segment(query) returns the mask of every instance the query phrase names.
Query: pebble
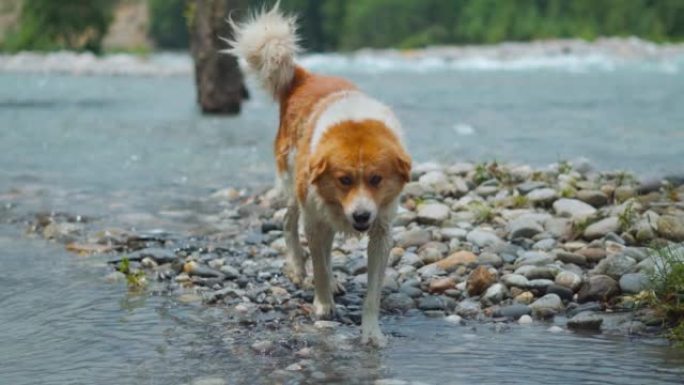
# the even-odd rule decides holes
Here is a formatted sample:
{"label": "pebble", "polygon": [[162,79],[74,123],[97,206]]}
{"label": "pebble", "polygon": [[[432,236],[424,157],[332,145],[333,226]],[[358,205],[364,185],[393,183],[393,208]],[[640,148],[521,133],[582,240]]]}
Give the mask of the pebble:
{"label": "pebble", "polygon": [[562,251],[558,251],[556,254],[557,259],[564,263],[570,263],[578,265],[583,266],[587,264],[587,260],[586,256],[575,253]]}
{"label": "pebble", "polygon": [[650,284],[650,280],[646,274],[642,273],[629,273],[622,276],[619,281],[619,285],[622,292],[628,294],[637,294],[644,290],[648,288]]}
{"label": "pebble", "polygon": [[504,242],[497,235],[492,232],[480,229],[475,229],[467,234],[467,241],[480,247],[493,246]]}
{"label": "pebble", "polygon": [[429,285],[429,291],[433,293],[442,293],[447,290],[454,288],[456,284],[456,280],[452,277],[446,277],[431,281]]}
{"label": "pebble", "polygon": [[618,283],[612,278],[605,275],[596,275],[591,277],[586,281],[583,284],[578,293],[578,302],[582,303],[590,301],[607,301],[621,292]]}
{"label": "pebble", "polygon": [[461,316],[454,314],[453,314],[446,317],[445,318],[446,321],[450,323],[461,325],[465,324],[465,322]]}
{"label": "pebble", "polygon": [[524,315],[523,315],[518,319],[518,323],[521,325],[525,325],[532,324],[533,322],[533,320],[531,316],[526,314]]}
{"label": "pebble", "polygon": [[573,272],[569,271],[563,271],[557,274],[554,280],[556,284],[564,287],[569,289],[573,292],[578,291],[582,284],[582,278],[577,274]]}
{"label": "pebble", "polygon": [[500,283],[495,283],[487,289],[483,295],[481,300],[484,305],[489,306],[493,305],[498,304],[504,300],[508,296],[508,292],[507,287]]}
{"label": "pebble", "polygon": [[549,293],[558,295],[562,300],[567,301],[572,301],[574,293],[571,289],[568,288],[560,285],[553,284],[549,285],[548,285],[546,289],[546,293]]}
{"label": "pebble", "polygon": [[533,190],[527,194],[527,197],[530,202],[534,204],[549,204],[555,200],[558,196],[556,190],[549,188],[542,188]]}
{"label": "pebble", "polygon": [[490,271],[488,267],[484,266],[479,266],[468,276],[466,287],[469,295],[474,296],[480,295],[487,290],[490,286],[496,282],[496,276]]}
{"label": "pebble", "polygon": [[560,297],[556,294],[546,294],[546,295],[533,302],[530,306],[534,315],[539,318],[547,318],[552,316],[558,313],[563,310],[563,305]]}
{"label": "pebble", "polygon": [[432,235],[429,230],[417,228],[403,232],[399,234],[396,240],[396,245],[405,249],[411,247],[420,246],[432,240]]}
{"label": "pebble", "polygon": [[514,298],[515,302],[522,304],[528,305],[532,303],[534,300],[534,294],[528,291],[525,291],[518,295]]}
{"label": "pebble", "polygon": [[617,217],[608,217],[592,224],[588,226],[585,230],[583,234],[584,238],[591,240],[595,239],[600,238],[611,232],[615,232],[619,231],[619,221]]}
{"label": "pebble", "polygon": [[657,221],[657,233],[661,236],[667,239],[677,242],[684,242],[684,216],[662,215]]}
{"label": "pebble", "polygon": [[525,304],[518,303],[502,307],[495,313],[496,315],[513,319],[518,319],[524,315],[528,315],[532,313],[532,309]]}
{"label": "pebble", "polygon": [[608,197],[602,192],[598,190],[580,190],[577,194],[577,199],[589,204],[595,208],[599,208],[606,205],[608,202]]}
{"label": "pebble", "polygon": [[580,330],[600,330],[601,326],[603,322],[603,318],[597,315],[591,311],[584,311],[577,314],[571,318],[567,322],[567,327],[571,329]]}
{"label": "pebble", "polygon": [[502,282],[509,287],[514,287],[527,288],[529,285],[529,280],[525,276],[518,274],[507,274],[502,277]]}
{"label": "pebble", "polygon": [[544,231],[544,228],[537,222],[530,218],[524,217],[520,217],[510,222],[508,226],[509,236],[510,239],[525,238],[531,238],[540,233]]}
{"label": "pebble", "polygon": [[448,206],[444,204],[440,203],[435,203],[431,202],[431,203],[422,204],[418,206],[417,215],[417,221],[422,224],[429,225],[438,225],[445,221],[449,216],[450,210]]}
{"label": "pebble", "polygon": [[443,259],[433,264],[437,267],[444,270],[448,272],[453,270],[459,266],[464,265],[471,265],[477,263],[477,258],[474,253],[467,251],[458,251]]}
{"label": "pebble", "polygon": [[564,217],[568,217],[575,221],[584,219],[596,213],[596,209],[590,205],[580,200],[574,199],[561,198],[553,203],[553,208],[557,215]]}
{"label": "pebble", "polygon": [[632,258],[622,254],[610,256],[600,261],[598,265],[590,273],[595,275],[604,274],[618,281],[622,275],[632,272],[636,269],[637,262]]}

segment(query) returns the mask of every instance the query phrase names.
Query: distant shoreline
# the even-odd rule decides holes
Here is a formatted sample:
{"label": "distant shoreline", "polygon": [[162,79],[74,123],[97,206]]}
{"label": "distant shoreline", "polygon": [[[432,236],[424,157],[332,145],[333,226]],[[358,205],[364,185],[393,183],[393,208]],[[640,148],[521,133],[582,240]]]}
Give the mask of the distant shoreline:
{"label": "distant shoreline", "polygon": [[[347,53],[311,53],[303,55],[300,60],[307,68],[332,72],[366,72],[370,73],[394,71],[415,73],[437,71],[519,71],[544,69],[580,72],[595,70],[608,71],[627,65],[638,65],[653,71],[672,74],[679,73],[684,67],[684,44],[658,44],[636,38],[602,38],[592,42],[574,39],[525,42],[510,42],[491,45],[449,46],[438,46],[412,50],[382,49],[364,49]],[[0,73],[15,73],[130,76],[191,76],[193,69],[192,60],[187,52],[156,52],[148,54],[114,53],[97,56],[91,53],[61,51],[57,52],[23,52],[15,54],[0,54]]]}

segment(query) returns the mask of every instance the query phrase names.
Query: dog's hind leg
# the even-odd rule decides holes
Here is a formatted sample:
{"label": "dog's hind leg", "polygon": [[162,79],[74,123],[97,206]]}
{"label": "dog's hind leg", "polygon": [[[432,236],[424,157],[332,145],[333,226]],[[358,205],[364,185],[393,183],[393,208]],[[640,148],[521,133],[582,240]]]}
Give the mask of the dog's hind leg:
{"label": "dog's hind leg", "polygon": [[315,291],[314,302],[314,307],[315,315],[320,319],[328,319],[332,317],[335,309],[332,289],[331,284],[333,278],[331,264],[331,250],[334,237],[334,231],[327,224],[319,222],[315,223],[310,223],[306,220],[306,233],[313,265],[314,273],[314,287]]}
{"label": "dog's hind leg", "polygon": [[386,338],[382,333],[378,322],[381,292],[384,280],[384,276],[391,245],[391,237],[388,223],[377,223],[369,234],[368,257],[368,280],[367,291],[363,306],[362,321],[362,343],[374,345],[378,347],[383,347],[386,343]]}
{"label": "dog's hind leg", "polygon": [[288,203],[287,211],[284,220],[284,232],[287,251],[287,259],[285,269],[286,274],[294,284],[299,286],[303,284],[306,277],[306,270],[305,266],[306,260],[306,254],[301,244],[299,236],[299,222],[300,210],[296,201]]}

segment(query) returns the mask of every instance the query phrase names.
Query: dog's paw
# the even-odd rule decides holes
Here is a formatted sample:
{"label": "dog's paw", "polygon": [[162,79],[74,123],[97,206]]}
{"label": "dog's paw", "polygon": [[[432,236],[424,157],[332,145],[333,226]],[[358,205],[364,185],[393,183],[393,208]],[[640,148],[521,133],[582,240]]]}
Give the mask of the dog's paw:
{"label": "dog's paw", "polygon": [[380,330],[378,326],[377,328],[365,329],[362,330],[362,336],[361,340],[362,344],[372,346],[378,348],[384,348],[387,344],[388,340],[387,339]]}
{"label": "dog's paw", "polygon": [[378,348],[384,348],[387,344],[387,337],[379,331],[368,333],[364,333],[361,337],[361,344],[372,346]]}
{"label": "dog's paw", "polygon": [[314,310],[314,314],[318,320],[331,320],[334,318],[335,306],[331,303],[324,303],[315,298],[313,305]]}
{"label": "dog's paw", "polygon": [[288,277],[293,284],[299,287],[303,287],[305,283],[306,277],[306,272],[304,268],[297,267],[293,264],[288,262],[284,265],[283,270],[284,274]]}

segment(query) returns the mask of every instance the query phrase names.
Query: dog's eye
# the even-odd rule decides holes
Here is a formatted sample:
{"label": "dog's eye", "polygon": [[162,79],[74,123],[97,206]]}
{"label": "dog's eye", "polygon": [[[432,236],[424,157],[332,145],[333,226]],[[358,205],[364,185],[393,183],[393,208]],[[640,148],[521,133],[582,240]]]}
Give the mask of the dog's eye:
{"label": "dog's eye", "polygon": [[376,187],[381,183],[382,179],[383,178],[379,175],[372,175],[369,181],[370,185]]}
{"label": "dog's eye", "polygon": [[342,185],[347,186],[351,186],[353,182],[352,178],[348,176],[343,176],[339,178],[339,181]]}

